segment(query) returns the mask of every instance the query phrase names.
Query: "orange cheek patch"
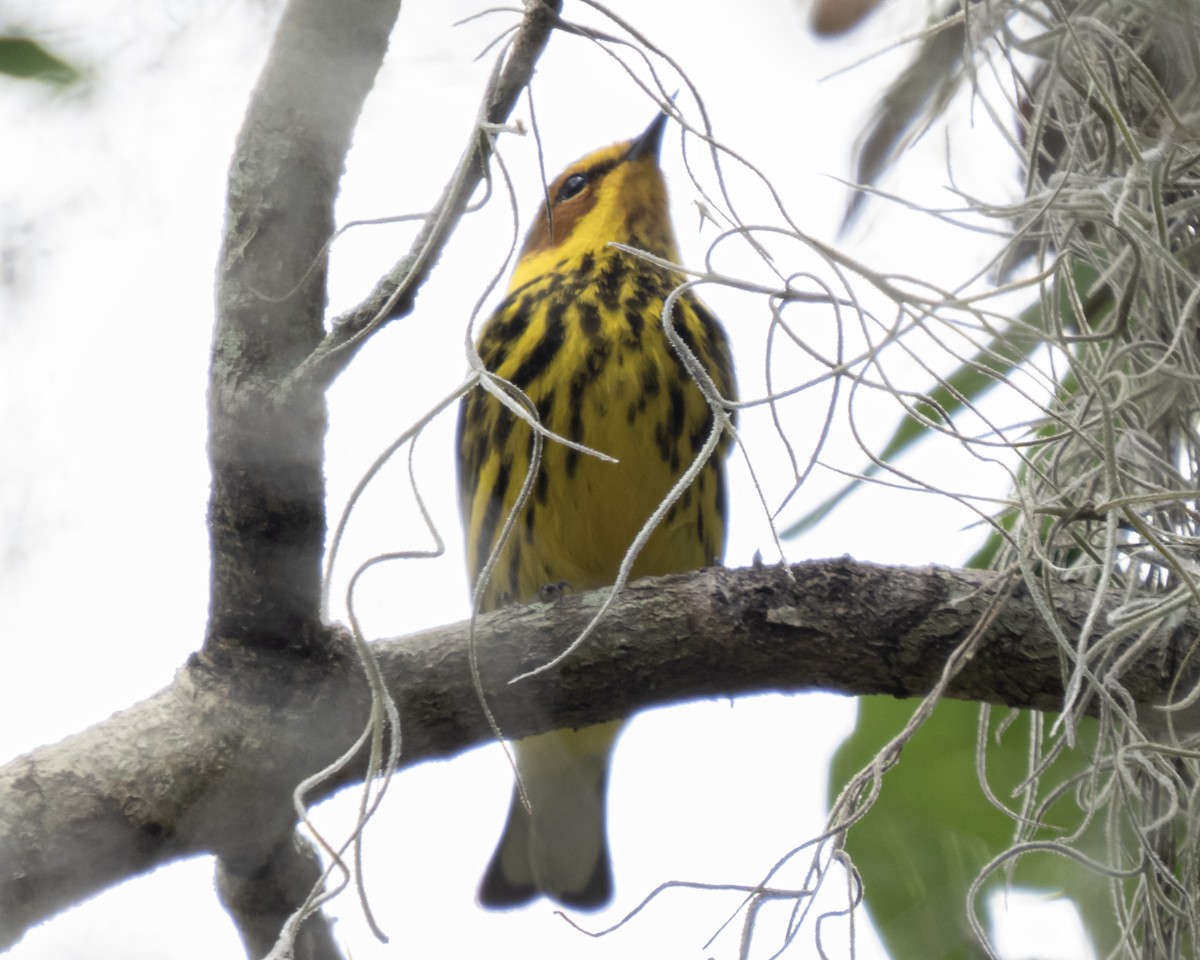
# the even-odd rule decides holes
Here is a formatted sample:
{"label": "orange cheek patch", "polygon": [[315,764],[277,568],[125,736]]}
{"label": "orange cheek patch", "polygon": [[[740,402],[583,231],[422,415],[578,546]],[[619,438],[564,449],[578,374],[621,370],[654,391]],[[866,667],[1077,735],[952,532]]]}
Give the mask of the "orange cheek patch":
{"label": "orange cheek patch", "polygon": [[[579,220],[595,207],[595,192],[589,188],[582,194],[559,204],[553,208],[553,233],[551,233],[551,222],[543,205],[526,239],[521,256],[548,250],[560,243],[570,236]],[[558,189],[556,183],[551,190]]]}

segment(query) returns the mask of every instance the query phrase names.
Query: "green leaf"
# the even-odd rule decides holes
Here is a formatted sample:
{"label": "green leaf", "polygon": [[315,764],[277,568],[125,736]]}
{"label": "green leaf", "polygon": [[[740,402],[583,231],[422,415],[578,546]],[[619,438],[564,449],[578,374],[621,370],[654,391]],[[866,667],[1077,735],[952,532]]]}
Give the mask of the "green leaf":
{"label": "green leaf", "polygon": [[[965,566],[972,569],[991,569],[995,560],[1004,544],[1004,538],[1000,530],[993,528],[982,546],[970,557]],[[1010,529],[1015,521],[1015,511],[1006,510],[992,520],[1005,530]]]}
{"label": "green leaf", "polygon": [[28,37],[0,36],[0,74],[21,79],[33,79],[59,87],[64,87],[77,83],[82,77],[81,71],[67,61],[53,54],[36,41]]}
{"label": "green leaf", "polygon": [[[894,960],[973,960],[985,956],[970,930],[966,903],[970,885],[989,861],[1013,844],[1017,821],[991,804],[975,775],[979,705],[944,700],[903,750],[898,765],[885,775],[880,795],[871,810],[848,832],[847,849],[864,880],[867,909]],[[1107,883],[1064,857],[1040,854],[1025,856],[1015,866],[1013,885],[1068,896],[1078,905],[1096,944],[1111,945],[1116,935]],[[907,723],[916,702],[874,697],[861,699],[857,729],[840,747],[833,760],[830,784],[833,792],[872,761],[878,749]],[[1030,714],[1021,712],[996,743],[994,736],[1000,720],[992,718],[986,757],[988,782],[994,795],[1015,811],[1012,792],[1028,773]],[[1087,749],[1081,749],[1060,758],[1046,774],[1042,791],[1087,767]],[[1062,801],[1052,811],[1056,831],[1039,830],[1038,839],[1054,839],[1079,826],[1082,816],[1078,809]],[[1000,888],[1010,877],[1001,870],[990,877],[984,891]],[[981,920],[986,919],[985,897],[975,904]],[[1089,744],[1095,731],[1081,730],[1081,743]]]}

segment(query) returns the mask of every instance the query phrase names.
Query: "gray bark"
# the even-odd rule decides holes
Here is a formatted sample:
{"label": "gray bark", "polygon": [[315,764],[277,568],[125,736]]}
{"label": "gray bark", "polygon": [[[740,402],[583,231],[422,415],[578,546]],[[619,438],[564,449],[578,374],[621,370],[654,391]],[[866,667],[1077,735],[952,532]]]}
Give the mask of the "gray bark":
{"label": "gray bark", "polygon": [[[557,21],[558,2],[528,2],[519,27],[499,59],[459,165],[411,249],[359,305],[326,330],[326,256],[334,231],[334,203],[357,119],[383,59],[399,10],[399,0],[289,0],[237,140],[229,174],[225,228],[217,275],[216,314],[209,385],[209,452],[212,480],[208,519],[211,552],[210,607],[202,657],[216,673],[245,668],[245,660],[278,652],[327,664],[329,636],[320,619],[321,566],[326,534],[324,475],[325,389],[375,330],[408,310],[486,170],[493,127],[506,121]],[[312,864],[296,851],[288,809],[278,803],[286,784],[230,780],[265,794],[261,813],[244,818],[255,830],[233,830],[228,842],[215,833],[219,888],[252,957],[265,953],[279,924],[303,899]],[[114,878],[143,869],[152,843],[141,851],[105,819],[127,824],[125,811],[108,809],[91,838],[119,846],[100,868]],[[308,923],[295,947],[298,960],[338,957],[328,930],[318,916]],[[183,751],[196,764],[183,779],[209,783],[223,752],[203,737]],[[172,810],[135,828],[180,836]],[[53,911],[79,893],[74,877],[65,878]],[[143,800],[145,791],[135,778],[122,784]],[[210,800],[202,800],[193,812],[205,820]],[[160,714],[152,710],[147,722],[155,729]],[[86,780],[106,781],[95,769]],[[93,799],[115,784],[104,782]],[[172,731],[179,716],[166,717]]]}
{"label": "gray bark", "polygon": [[[844,560],[739,570],[717,568],[630,584],[584,644],[560,666],[514,684],[508,680],[551,660],[567,647],[594,615],[605,593],[584,594],[499,611],[479,619],[474,640],[484,691],[504,735],[517,736],[626,716],[640,709],[692,699],[769,691],[833,690],[851,694],[923,695],[935,684],[952,652],[985,617],[990,624],[946,691],[952,697],[1047,710],[1060,704],[1063,688],[1058,647],[1027,594],[996,574],[943,568],[886,568]],[[351,745],[367,721],[370,694],[348,639],[334,632],[327,660],[249,649],[219,668],[197,658],[161,693],[59,743],[41,748],[0,768],[0,948],[15,942],[30,925],[105,887],[180,857],[213,852],[234,862],[265,835],[291,837],[291,789]],[[373,644],[374,653],[401,714],[402,766],[451,755],[492,738],[471,678],[467,623]],[[1191,614],[1139,640],[1141,655],[1122,667],[1122,685],[1139,704],[1161,700],[1200,625]],[[1091,595],[1087,588],[1065,585],[1056,594],[1055,613],[1068,635],[1083,623]],[[314,802],[364,775],[362,759],[311,794]],[[1198,668],[1188,665],[1179,680],[1190,685]]]}

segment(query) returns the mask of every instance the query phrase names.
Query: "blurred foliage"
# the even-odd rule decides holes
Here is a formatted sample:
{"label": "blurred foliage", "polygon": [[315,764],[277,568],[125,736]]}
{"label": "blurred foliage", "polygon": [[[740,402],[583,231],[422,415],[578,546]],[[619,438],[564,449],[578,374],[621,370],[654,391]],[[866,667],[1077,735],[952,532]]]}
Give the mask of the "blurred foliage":
{"label": "blurred foliage", "polygon": [[[1200,350],[1196,336],[1200,295],[1200,3],[1144,0],[1074,0],[1051,8],[1007,1],[956,5],[918,41],[913,63],[884,94],[859,148],[859,179],[870,185],[936,120],[965,81],[977,110],[1013,127],[1010,141],[1023,160],[1025,199],[980,211],[1013,227],[1004,270],[1024,268],[1036,300],[914,402],[904,400],[900,424],[860,474],[786,531],[795,535],[822,519],[862,483],[886,473],[894,460],[934,433],[954,434],[954,420],[1030,365],[1052,373],[1040,418],[1027,424],[1016,446],[1012,503],[999,513],[971,565],[1021,571],[1062,645],[1063,715],[1012,714],[1002,723],[979,706],[943,701],[903,747],[872,803],[846,833],[846,849],[864,880],[866,904],[895,960],[964,960],[988,955],[968,920],[968,905],[982,917],[985,892],[1007,885],[1069,896],[1079,909],[1100,957],[1189,957],[1200,934],[1200,796],[1200,749],[1195,732],[1166,723],[1163,710],[1132,702],[1121,682],[1134,645],[1184,604],[1200,604],[1200,585],[1193,573],[1200,536]],[[914,715],[915,702],[872,698],[861,702],[858,725],[833,760],[832,790],[866,767]],[[1054,621],[1054,584],[1065,579],[1094,586],[1098,617],[1083,636],[1066,636]],[[1004,102],[990,105],[977,80],[986,72],[999,78]],[[1186,706],[1193,692],[1183,682],[1171,701]],[[849,206],[848,221],[861,210],[865,192]]]}
{"label": "blurred foliage", "polygon": [[30,37],[14,36],[0,36],[0,73],[13,78],[38,81],[59,88],[64,88],[78,83],[82,78],[82,72],[67,60],[53,53],[40,43]]}
{"label": "blurred foliage", "polygon": [[[866,883],[866,895],[874,924],[893,957],[932,960],[970,960],[986,956],[970,929],[965,906],[970,888],[997,856],[1018,841],[1055,840],[1083,827],[1081,812],[1066,793],[1050,811],[1042,811],[1037,830],[1024,831],[1015,823],[1023,814],[1020,797],[1028,771],[1034,722],[1047,722],[1024,711],[985,712],[988,745],[981,751],[979,705],[945,699],[906,746],[896,767],[887,773],[878,800],[848,834],[847,849]],[[1044,852],[1022,857],[1012,871],[997,868],[987,878],[973,904],[984,919],[986,894],[1009,885],[1070,897],[1089,918],[1093,943],[1104,953],[1116,940],[1107,881],[1065,857]],[[830,784],[842,784],[871,763],[879,749],[909,721],[915,703],[883,697],[861,699],[857,728],[835,753]],[[1082,730],[1078,749],[1060,755],[1042,774],[1041,790],[1050,790],[1088,772],[1096,737],[1094,723]],[[988,796],[974,772],[979,755],[986,756],[986,782],[995,802]],[[1095,829],[1088,834],[1088,845],[1103,847],[1104,835]]]}

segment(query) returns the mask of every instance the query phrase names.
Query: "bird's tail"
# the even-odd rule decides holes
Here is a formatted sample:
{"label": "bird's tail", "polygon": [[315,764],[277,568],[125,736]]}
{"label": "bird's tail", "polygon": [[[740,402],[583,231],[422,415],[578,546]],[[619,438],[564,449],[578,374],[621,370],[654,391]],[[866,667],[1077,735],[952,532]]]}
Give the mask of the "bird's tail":
{"label": "bird's tail", "polygon": [[477,892],[480,904],[490,908],[517,907],[543,894],[565,905],[581,909],[597,909],[611,900],[613,884],[606,832],[605,800],[609,755],[621,723],[612,722],[580,730],[561,730],[520,740],[513,744],[518,769],[531,807],[528,812],[515,788],[504,832]]}

